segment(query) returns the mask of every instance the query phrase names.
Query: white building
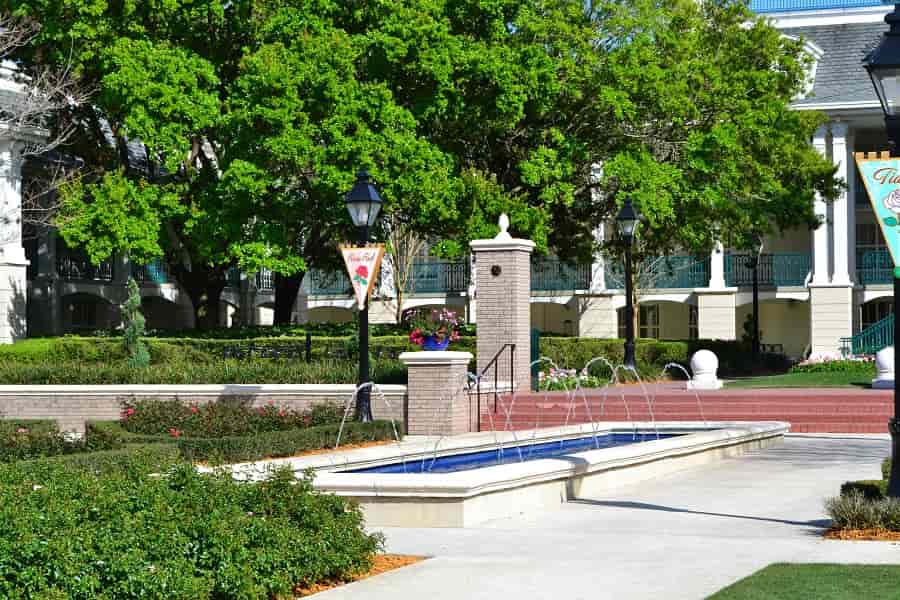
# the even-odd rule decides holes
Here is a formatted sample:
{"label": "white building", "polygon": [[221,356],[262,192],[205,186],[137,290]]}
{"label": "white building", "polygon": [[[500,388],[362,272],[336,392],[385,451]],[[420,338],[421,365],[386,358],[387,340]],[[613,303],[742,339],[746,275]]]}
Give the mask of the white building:
{"label": "white building", "polygon": [[[798,230],[765,241],[758,273],[760,284],[760,327],[764,347],[796,357],[811,353],[837,353],[842,341],[878,323],[892,311],[892,264],[854,167],[853,152],[887,149],[882,113],[861,61],[887,28],[882,19],[890,9],[876,0],[753,0],[753,9],[772,18],[785,35],[802,38],[816,62],[808,95],[794,103],[797,110],[821,110],[830,118],[810,142],[838,166],[838,174],[849,183],[847,191],[832,204],[817,203],[817,210],[826,223],[813,232]],[[161,267],[132,267],[123,258],[97,267],[65,248],[51,230],[25,241],[28,269],[29,328],[43,334],[116,326],[126,278],[133,272],[141,282],[149,328],[191,326],[190,303]],[[746,255],[720,247],[708,257],[677,256],[659,260],[647,276],[639,301],[639,337],[740,339],[752,309],[751,277]],[[599,257],[593,265],[572,266],[550,259],[536,261],[532,271],[532,326],[545,331],[596,337],[622,337],[625,299],[618,270]],[[469,259],[457,262],[425,261],[416,266],[415,285],[405,306],[452,306],[474,315]],[[306,277],[294,316],[299,321],[350,320],[353,308],[344,275],[315,272]],[[223,296],[225,322],[270,323],[273,302],[272,277],[265,273],[249,278],[237,274]],[[390,321],[394,312],[387,288],[373,304],[373,321]],[[11,197],[16,184],[9,183],[1,191]],[[18,175],[7,167],[8,182]]]}

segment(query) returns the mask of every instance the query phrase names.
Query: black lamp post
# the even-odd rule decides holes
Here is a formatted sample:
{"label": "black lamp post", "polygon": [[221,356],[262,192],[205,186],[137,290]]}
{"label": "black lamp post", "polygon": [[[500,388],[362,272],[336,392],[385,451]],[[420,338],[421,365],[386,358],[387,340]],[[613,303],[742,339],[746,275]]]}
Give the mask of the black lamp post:
{"label": "black lamp post", "polygon": [[[375,223],[382,206],[383,201],[371,180],[367,171],[361,170],[352,189],[347,193],[345,201],[352,220],[358,231],[360,245],[366,245],[369,241],[371,228]],[[364,307],[359,312],[359,385],[370,382],[369,367],[369,337],[368,314],[368,298],[366,298]],[[356,418],[362,422],[368,422],[373,420],[371,409],[371,388],[367,387],[358,391],[356,403]],[[370,276],[375,277],[374,273]]]}
{"label": "black lamp post", "polygon": [[[896,4],[892,13],[886,15],[885,21],[890,27],[883,37],[880,43],[864,60],[864,65],[871,79],[885,115],[885,123],[891,157],[897,157],[900,141],[900,4]],[[900,390],[895,383],[894,390],[894,417],[888,421],[892,440],[892,466],[887,494],[892,497],[900,497],[900,419]],[[900,311],[898,311],[898,299],[900,299],[900,269],[895,268],[893,296],[895,320],[894,331],[895,361],[894,372],[900,371],[900,353],[896,353],[896,346],[900,338]]]}
{"label": "black lamp post", "polygon": [[626,336],[624,348],[624,359],[623,363],[626,367],[635,368],[635,346],[634,313],[632,281],[632,246],[635,231],[640,219],[639,215],[635,210],[630,199],[626,199],[616,218],[618,230],[625,243],[625,283],[626,305]]}
{"label": "black lamp post", "polygon": [[752,236],[753,246],[753,252],[748,260],[747,265],[752,271],[752,290],[753,320],[752,345],[751,349],[754,363],[758,364],[760,356],[759,308],[759,300],[758,269],[763,247],[763,239],[760,234],[756,233]]}

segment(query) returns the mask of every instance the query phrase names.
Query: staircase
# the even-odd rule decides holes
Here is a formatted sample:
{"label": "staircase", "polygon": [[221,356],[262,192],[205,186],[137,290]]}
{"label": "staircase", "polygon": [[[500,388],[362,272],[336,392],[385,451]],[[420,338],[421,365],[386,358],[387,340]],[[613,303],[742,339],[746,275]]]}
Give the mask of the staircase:
{"label": "staircase", "polygon": [[845,356],[869,355],[874,354],[885,347],[893,345],[894,341],[894,315],[891,314],[849,338],[841,338],[841,353]]}
{"label": "staircase", "polygon": [[[888,420],[893,414],[893,394],[891,390],[882,391],[865,389],[769,389],[701,391],[702,415],[694,393],[685,390],[682,383],[679,390],[671,385],[649,386],[652,399],[652,411],[656,421],[730,421],[783,421],[791,423],[791,430],[796,433],[886,433]],[[522,430],[598,421],[616,422],[631,421],[650,422],[650,413],[645,396],[632,386],[617,388],[604,395],[601,390],[586,390],[586,400],[578,394],[573,404],[565,393],[551,392],[518,393],[511,405],[509,394],[502,394],[497,409],[487,405],[481,419],[481,430],[490,431],[492,423],[496,430]]]}

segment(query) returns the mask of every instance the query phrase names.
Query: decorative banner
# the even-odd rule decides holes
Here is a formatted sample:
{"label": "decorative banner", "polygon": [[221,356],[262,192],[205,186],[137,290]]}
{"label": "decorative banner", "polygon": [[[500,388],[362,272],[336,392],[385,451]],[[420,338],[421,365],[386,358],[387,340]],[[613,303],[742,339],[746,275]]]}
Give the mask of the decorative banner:
{"label": "decorative banner", "polygon": [[900,158],[890,158],[888,151],[880,153],[855,153],[857,167],[864,184],[876,217],[893,260],[895,278],[900,272]]}
{"label": "decorative banner", "polygon": [[365,309],[366,303],[379,273],[381,263],[385,250],[382,244],[363,247],[341,246],[341,250],[347,270],[360,310]]}

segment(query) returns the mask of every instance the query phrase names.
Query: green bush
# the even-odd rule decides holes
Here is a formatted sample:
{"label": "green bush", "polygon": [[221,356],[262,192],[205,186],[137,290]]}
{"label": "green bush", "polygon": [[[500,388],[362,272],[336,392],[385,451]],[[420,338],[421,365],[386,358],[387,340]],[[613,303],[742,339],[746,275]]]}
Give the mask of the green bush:
{"label": "green bush", "polygon": [[[24,468],[33,468],[46,464],[63,465],[70,470],[84,470],[97,473],[116,472],[129,467],[135,462],[153,465],[153,472],[162,472],[181,460],[177,446],[173,443],[166,444],[160,443],[130,444],[120,449],[77,453],[22,461],[14,464],[20,465]],[[155,438],[155,442],[168,441],[163,438]]]}
{"label": "green bush", "polygon": [[887,480],[859,480],[857,481],[848,481],[841,485],[840,492],[841,496],[846,496],[855,493],[860,494],[868,500],[877,500],[886,497],[887,493]]}
{"label": "green bush", "polygon": [[892,465],[892,459],[884,459],[881,464],[881,470],[884,481],[889,481]]}
{"label": "green bush", "polygon": [[884,529],[892,531],[900,531],[900,499],[893,498],[869,499],[858,490],[854,490],[845,495],[827,499],[825,503],[826,512],[832,520],[833,526],[840,529]]}
{"label": "green bush", "polygon": [[59,431],[55,421],[0,421],[0,462],[4,463],[46,457],[120,448],[122,443],[114,436],[86,436],[82,439],[73,438]]}
{"label": "green bush", "polygon": [[[178,439],[177,444],[183,458],[190,461],[209,461],[227,463],[256,460],[272,457],[289,456],[307,451],[331,448],[336,444],[339,427],[338,423],[301,429],[277,431],[237,437],[199,438],[182,437]],[[388,421],[375,421],[368,423],[351,422],[347,421],[342,432],[341,442],[348,444],[371,441],[394,440],[394,426]],[[402,436],[401,424],[396,424],[398,431]]]}
{"label": "green bush", "polygon": [[856,373],[868,375],[874,375],[876,369],[873,361],[843,360],[833,360],[824,362],[798,364],[791,368],[791,373],[829,373],[833,372],[850,373]]}
{"label": "green bush", "polygon": [[65,462],[43,460],[0,467],[0,597],[12,600],[31,598],[84,600],[157,599],[189,600],[290,598],[295,586],[347,578],[370,567],[372,555],[382,547],[382,537],[365,533],[360,509],[336,495],[314,493],[309,478],[298,481],[284,469],[265,482],[254,484],[238,483],[227,473],[199,474],[189,465],[176,465],[159,477],[159,464],[137,454],[119,457],[118,469],[73,469]]}

